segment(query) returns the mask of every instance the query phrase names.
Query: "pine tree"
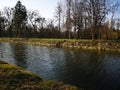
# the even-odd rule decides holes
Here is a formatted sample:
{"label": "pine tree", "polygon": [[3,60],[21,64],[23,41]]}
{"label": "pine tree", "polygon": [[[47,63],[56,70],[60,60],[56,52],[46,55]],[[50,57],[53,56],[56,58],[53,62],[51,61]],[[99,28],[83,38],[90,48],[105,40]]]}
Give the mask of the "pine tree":
{"label": "pine tree", "polygon": [[1,16],[0,17],[0,37],[3,37],[4,36],[5,24],[5,18]]}
{"label": "pine tree", "polygon": [[25,29],[27,21],[27,11],[24,5],[22,5],[20,1],[18,1],[14,9],[13,20],[13,32],[15,37],[24,37],[25,33]]}

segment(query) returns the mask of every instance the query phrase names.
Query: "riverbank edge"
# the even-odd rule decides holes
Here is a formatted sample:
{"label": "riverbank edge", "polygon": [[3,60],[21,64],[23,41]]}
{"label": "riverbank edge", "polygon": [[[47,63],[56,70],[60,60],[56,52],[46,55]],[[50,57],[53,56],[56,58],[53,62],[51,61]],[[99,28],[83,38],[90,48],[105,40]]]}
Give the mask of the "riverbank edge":
{"label": "riverbank edge", "polygon": [[3,90],[78,90],[78,88],[74,86],[68,85],[67,85],[62,82],[47,80],[48,81],[44,80],[43,80],[38,76],[20,67],[6,63],[6,62],[0,60],[0,89]]}
{"label": "riverbank edge", "polygon": [[112,40],[83,40],[67,39],[44,39],[32,38],[28,39],[18,38],[0,38],[0,42],[9,42],[14,43],[29,44],[35,45],[46,46],[53,47],[68,48],[73,48],[77,49],[90,50],[105,51],[111,51],[111,52],[115,51],[120,52],[120,41]]}

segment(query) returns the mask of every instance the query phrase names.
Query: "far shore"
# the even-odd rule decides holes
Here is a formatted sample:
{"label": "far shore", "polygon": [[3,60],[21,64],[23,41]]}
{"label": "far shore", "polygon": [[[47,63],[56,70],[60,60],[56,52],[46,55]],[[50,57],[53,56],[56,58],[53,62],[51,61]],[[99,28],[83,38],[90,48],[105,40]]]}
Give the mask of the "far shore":
{"label": "far shore", "polygon": [[54,47],[69,48],[74,48],[86,50],[92,50],[105,51],[109,51],[113,52],[111,51],[116,51],[120,52],[120,41],[114,40],[85,40],[81,39],[83,40],[69,39],[48,39],[32,38],[27,39],[23,38],[0,38],[0,42],[8,42],[15,43],[30,44],[36,45],[47,46]]}

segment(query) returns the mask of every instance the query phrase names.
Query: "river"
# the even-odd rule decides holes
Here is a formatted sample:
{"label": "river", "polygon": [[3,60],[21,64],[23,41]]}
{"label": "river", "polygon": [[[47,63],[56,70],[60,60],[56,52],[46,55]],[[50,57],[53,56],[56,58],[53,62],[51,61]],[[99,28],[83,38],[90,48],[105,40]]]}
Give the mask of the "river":
{"label": "river", "polygon": [[89,51],[78,50],[70,49],[64,48],[66,49],[49,47],[30,45],[17,44],[9,43],[0,43],[0,50],[3,54],[3,60],[4,60],[9,63],[19,66],[28,70],[39,75],[42,78],[46,80],[55,80],[62,81],[68,84],[75,85],[79,87],[84,88],[84,90],[120,90],[120,53],[105,52]]}

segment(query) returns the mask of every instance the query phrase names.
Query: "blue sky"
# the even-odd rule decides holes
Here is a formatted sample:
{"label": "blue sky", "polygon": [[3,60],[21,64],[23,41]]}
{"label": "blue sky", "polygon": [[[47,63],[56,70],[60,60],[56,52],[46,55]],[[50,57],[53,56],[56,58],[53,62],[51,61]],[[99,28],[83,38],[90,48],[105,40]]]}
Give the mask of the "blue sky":
{"label": "blue sky", "polygon": [[[21,1],[23,5],[25,5],[28,10],[38,10],[40,13],[40,15],[48,19],[51,18],[53,18],[55,13],[55,9],[57,5],[57,3],[61,0],[19,0]],[[6,6],[7,7],[14,7],[16,3],[18,0],[1,0],[0,3],[0,9],[2,9]]]}

